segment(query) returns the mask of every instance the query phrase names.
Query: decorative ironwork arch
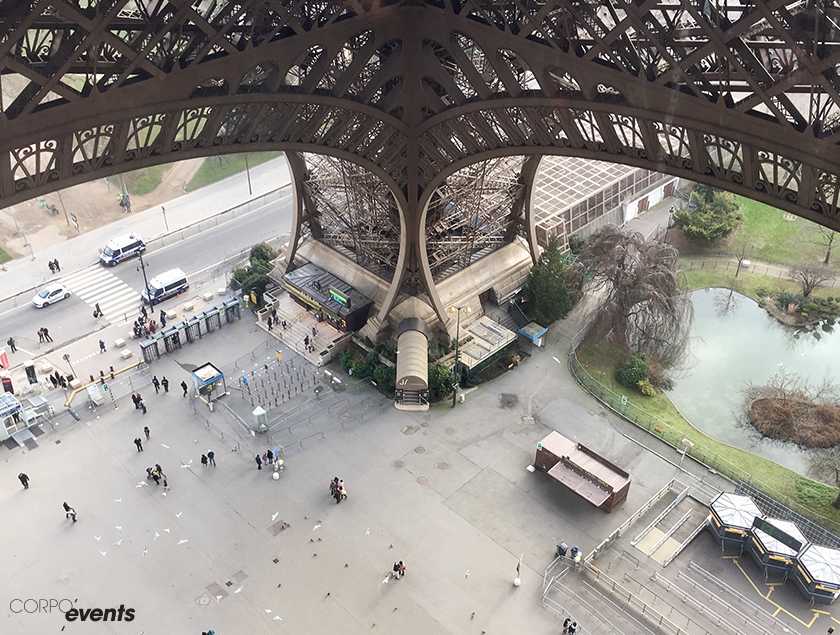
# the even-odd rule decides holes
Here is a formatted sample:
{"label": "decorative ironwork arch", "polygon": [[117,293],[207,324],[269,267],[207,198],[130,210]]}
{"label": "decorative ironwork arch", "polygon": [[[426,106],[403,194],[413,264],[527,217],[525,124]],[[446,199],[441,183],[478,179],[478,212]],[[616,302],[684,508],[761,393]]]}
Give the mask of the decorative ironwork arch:
{"label": "decorative ironwork arch", "polygon": [[[200,0],[34,0],[0,3],[0,202],[7,205],[90,179],[178,159],[222,153],[272,149],[329,155],[357,164],[387,183],[402,218],[397,272],[426,253],[428,205],[447,176],[476,163],[502,157],[565,154],[630,164],[712,184],[777,206],[839,230],[840,133],[839,18],[831,3],[776,0],[743,3],[688,0],[658,3],[592,3],[587,0],[534,0],[516,3],[479,0],[428,0],[424,2],[251,0],[205,2]],[[433,297],[434,275],[427,261],[422,286]],[[393,276],[392,292],[403,277]]]}

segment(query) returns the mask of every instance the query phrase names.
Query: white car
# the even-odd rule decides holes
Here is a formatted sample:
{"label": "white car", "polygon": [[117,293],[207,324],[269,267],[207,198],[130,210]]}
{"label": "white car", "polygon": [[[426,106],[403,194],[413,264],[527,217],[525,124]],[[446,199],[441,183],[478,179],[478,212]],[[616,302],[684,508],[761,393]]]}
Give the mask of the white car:
{"label": "white car", "polygon": [[34,297],[32,301],[35,307],[42,308],[67,298],[70,296],[70,291],[62,284],[57,282],[48,284]]}

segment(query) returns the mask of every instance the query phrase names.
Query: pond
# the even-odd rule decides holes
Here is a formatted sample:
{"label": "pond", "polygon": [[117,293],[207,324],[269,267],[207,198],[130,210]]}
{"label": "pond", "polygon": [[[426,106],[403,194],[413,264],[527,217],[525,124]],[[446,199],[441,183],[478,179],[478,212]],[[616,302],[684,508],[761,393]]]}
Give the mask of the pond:
{"label": "pond", "polygon": [[687,365],[675,376],[675,386],[667,395],[694,426],[713,438],[772,460],[802,474],[807,474],[811,450],[801,449],[793,443],[765,439],[749,426],[742,425],[743,395],[741,391],[749,381],[760,386],[781,369],[797,374],[813,385],[819,385],[826,377],[835,382],[840,370],[840,327],[818,326],[810,331],[781,324],[751,299],[728,289],[713,288],[691,292],[695,315]]}

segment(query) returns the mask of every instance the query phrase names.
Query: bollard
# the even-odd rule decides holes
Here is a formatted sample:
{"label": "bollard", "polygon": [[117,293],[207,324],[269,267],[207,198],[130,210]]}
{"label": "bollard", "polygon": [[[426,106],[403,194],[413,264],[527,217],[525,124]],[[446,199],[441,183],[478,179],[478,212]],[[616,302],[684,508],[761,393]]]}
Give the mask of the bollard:
{"label": "bollard", "polygon": [[115,374],[114,367],[112,366],[110,366],[110,378],[112,381],[115,377]]}

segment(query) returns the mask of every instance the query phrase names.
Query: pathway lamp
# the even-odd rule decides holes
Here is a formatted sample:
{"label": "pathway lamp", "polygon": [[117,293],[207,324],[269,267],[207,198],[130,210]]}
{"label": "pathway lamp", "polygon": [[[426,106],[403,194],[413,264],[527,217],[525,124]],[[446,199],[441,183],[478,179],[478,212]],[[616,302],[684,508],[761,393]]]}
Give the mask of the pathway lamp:
{"label": "pathway lamp", "polygon": [[460,382],[460,376],[458,371],[459,363],[459,350],[460,328],[460,314],[463,309],[467,314],[471,313],[471,307],[467,306],[452,306],[447,308],[447,312],[452,313],[457,312],[455,350],[455,358],[453,368],[453,394],[452,407],[454,408],[456,404],[457,392],[458,386]]}

